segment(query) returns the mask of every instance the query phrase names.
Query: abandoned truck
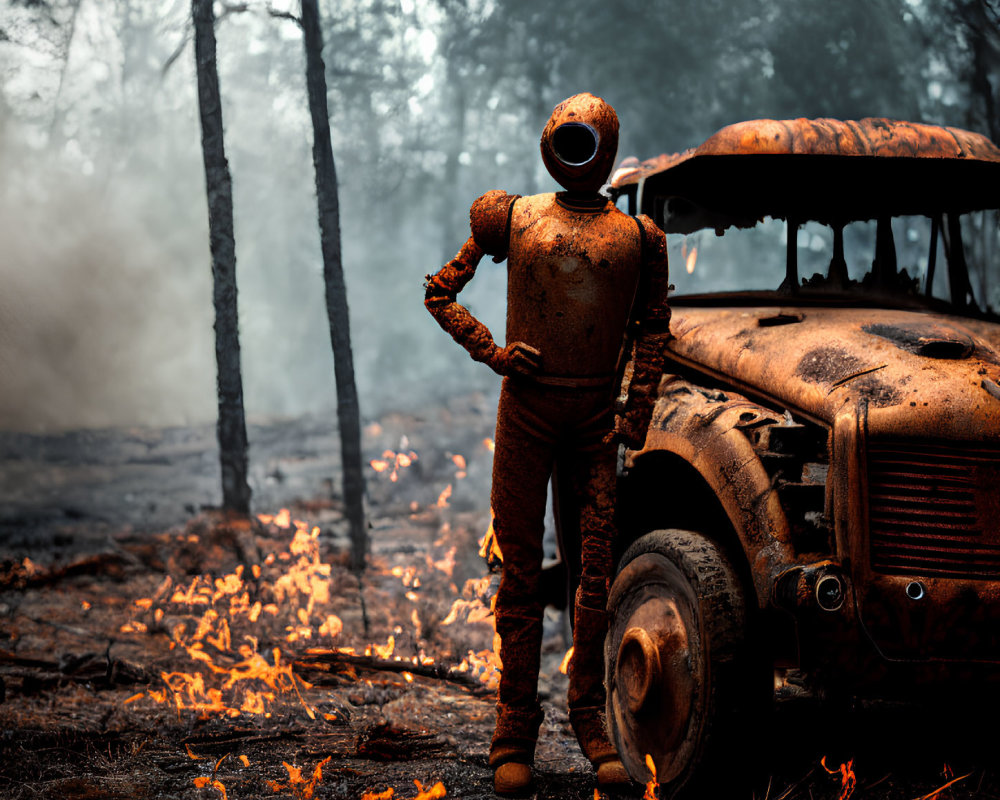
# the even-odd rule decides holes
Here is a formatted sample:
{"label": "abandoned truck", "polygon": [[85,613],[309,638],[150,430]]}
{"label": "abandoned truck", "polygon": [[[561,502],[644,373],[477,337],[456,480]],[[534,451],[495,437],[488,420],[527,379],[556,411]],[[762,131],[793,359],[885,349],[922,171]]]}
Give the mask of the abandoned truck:
{"label": "abandoned truck", "polygon": [[[625,550],[610,592],[607,649],[608,725],[629,772],[638,781],[649,780],[648,755],[662,785],[677,790],[709,762],[734,708],[750,707],[790,676],[833,695],[885,696],[901,690],[911,697],[940,682],[1000,674],[1000,315],[997,212],[1000,202],[1000,150],[982,136],[962,130],[880,119],[846,120],[749,121],[724,128],[694,150],[645,162],[626,161],[612,179],[615,202],[651,216],[683,250],[671,261],[673,341],[644,447],[625,455],[620,501]],[[763,238],[733,247],[726,242],[756,227]]]}

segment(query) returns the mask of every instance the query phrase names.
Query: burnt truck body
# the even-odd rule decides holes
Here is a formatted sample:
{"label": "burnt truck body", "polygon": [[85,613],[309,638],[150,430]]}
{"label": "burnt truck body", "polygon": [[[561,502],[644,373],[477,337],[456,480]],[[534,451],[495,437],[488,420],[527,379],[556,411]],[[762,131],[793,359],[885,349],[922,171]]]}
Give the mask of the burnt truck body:
{"label": "burnt truck body", "polygon": [[[648,780],[647,754],[662,784],[678,790],[710,762],[737,713],[770,701],[777,678],[790,675],[828,693],[913,696],[946,680],[1000,674],[1000,316],[1000,267],[995,260],[1000,189],[1000,151],[984,137],[961,130],[877,119],[852,122],[830,120],[752,121],[725,128],[697,149],[644,162],[623,163],[611,191],[673,234],[731,235],[768,217],[785,222],[783,269],[771,290],[679,293],[674,297],[668,363],[644,446],[626,453],[619,501],[624,554],[611,593],[607,647],[608,725],[628,769],[635,780]],[[866,260],[845,258],[845,231],[857,222],[870,240]],[[802,255],[830,259],[827,268],[803,279]],[[705,286],[715,284],[707,245],[697,263]],[[813,246],[817,225],[826,226],[832,246]],[[975,225],[962,216],[986,209]]]}

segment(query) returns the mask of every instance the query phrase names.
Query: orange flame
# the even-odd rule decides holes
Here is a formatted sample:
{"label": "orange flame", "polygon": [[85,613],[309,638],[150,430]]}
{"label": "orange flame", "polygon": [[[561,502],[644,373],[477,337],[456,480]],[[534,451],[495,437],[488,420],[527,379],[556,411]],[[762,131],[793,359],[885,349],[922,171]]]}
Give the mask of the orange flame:
{"label": "orange flame", "polygon": [[[174,707],[178,715],[190,711],[205,719],[210,715],[235,718],[245,715],[269,717],[280,695],[296,697],[311,720],[318,714],[306,701],[303,690],[313,687],[293,671],[293,665],[276,646],[258,652],[259,642],[272,640],[286,621],[284,638],[289,642],[339,636],[345,623],[328,609],[335,593],[331,566],[320,558],[320,528],[292,518],[290,510],[282,509],[275,515],[259,515],[261,524],[287,532],[292,537],[285,551],[269,553],[259,564],[238,566],[228,574],[195,576],[180,584],[167,576],[155,592],[132,603],[133,618],[122,629],[135,634],[148,632],[152,619],[168,630],[170,648],[185,653],[192,663],[187,669],[160,673],[161,687],[139,692],[123,701],[126,706],[148,697],[153,702]],[[392,568],[391,574],[401,579],[413,601],[421,599],[414,591],[430,569],[451,577],[456,565],[457,546],[449,546],[424,559],[427,564]],[[494,631],[494,650],[468,654],[459,666],[451,668],[472,674],[494,690],[499,678],[498,638]],[[289,768],[289,780],[282,788],[304,798],[311,798],[322,775],[322,761],[309,781],[296,766]],[[404,660],[395,654],[396,639],[391,635],[383,646],[373,643],[357,651],[385,659]],[[468,600],[467,621],[492,621],[492,610],[485,599]],[[442,783],[427,788],[418,784],[418,797],[427,800],[447,796]],[[200,778],[196,787],[214,789],[224,796],[227,788],[212,775]],[[414,666],[436,663],[422,651],[411,658]],[[399,453],[397,469],[412,463],[417,454]],[[415,608],[411,619],[419,640],[420,619]],[[478,592],[468,596],[485,595],[489,576]],[[465,466],[463,457],[454,457],[455,467]],[[336,651],[355,653],[353,648],[337,647]],[[406,672],[402,680],[414,681],[414,674]],[[328,646],[305,651],[331,652]],[[179,540],[186,541],[192,537],[184,533]],[[244,767],[250,762],[239,758]]]}
{"label": "orange flame", "polygon": [[692,274],[694,272],[697,260],[698,252],[697,246],[693,246],[687,255],[685,260],[686,270],[688,274]]}
{"label": "orange flame", "polygon": [[448,484],[440,494],[435,505],[439,508],[446,508],[450,505],[448,501],[452,493],[452,484]]}
{"label": "orange flame", "polygon": [[430,788],[426,790],[420,781],[415,780],[414,782],[418,790],[418,794],[413,800],[438,800],[445,797],[447,793],[443,783],[439,781]]}
{"label": "orange flame", "polygon": [[488,529],[483,537],[479,542],[479,556],[487,560],[491,565],[494,563],[502,563],[503,560],[501,551],[495,535],[494,522],[494,515],[491,508],[491,520]]}
{"label": "orange flame", "polygon": [[220,792],[222,800],[227,800],[227,794],[226,787],[219,781],[211,777],[199,777],[193,779],[194,786],[197,788],[203,788],[210,786]]}
{"label": "orange flame", "polygon": [[386,660],[392,657],[395,646],[395,638],[391,634],[388,638],[386,645],[378,645],[372,644],[366,648],[365,655],[369,656],[373,655]]}
{"label": "orange flame", "polygon": [[574,647],[570,647],[564,656],[560,664],[559,669],[560,673],[565,675],[568,671],[568,667],[574,653]]}
{"label": "orange flame", "polygon": [[442,558],[437,560],[432,559],[429,555],[426,558],[427,564],[434,569],[445,574],[449,577],[452,577],[456,563],[457,546],[451,546]]}
{"label": "orange flame", "polygon": [[659,784],[657,780],[656,766],[651,755],[647,753],[645,760],[646,765],[651,774],[651,778],[647,783],[642,800],[658,800],[658,792]]}
{"label": "orange flame", "polygon": [[268,780],[267,783],[273,792],[277,792],[290,789],[299,800],[311,800],[318,784],[322,779],[322,767],[331,760],[333,756],[329,756],[316,765],[310,780],[306,781],[302,776],[301,768],[282,762],[289,775],[289,782],[285,784]]}
{"label": "orange flame", "polygon": [[362,796],[361,800],[392,800],[396,791],[391,787],[381,792],[365,792]]}
{"label": "orange flame", "polygon": [[840,774],[842,782],[840,795],[837,800],[848,800],[856,787],[857,779],[853,769],[853,758],[846,763],[842,763],[838,769],[831,770],[826,764],[826,755],[821,760],[821,764],[828,774],[835,775]]}
{"label": "orange flame", "polygon": [[385,450],[381,458],[370,460],[370,466],[378,473],[383,473],[391,469],[389,477],[391,482],[397,482],[399,475],[399,471],[408,467],[418,458],[417,454],[412,450],[407,453],[397,452],[390,450]]}

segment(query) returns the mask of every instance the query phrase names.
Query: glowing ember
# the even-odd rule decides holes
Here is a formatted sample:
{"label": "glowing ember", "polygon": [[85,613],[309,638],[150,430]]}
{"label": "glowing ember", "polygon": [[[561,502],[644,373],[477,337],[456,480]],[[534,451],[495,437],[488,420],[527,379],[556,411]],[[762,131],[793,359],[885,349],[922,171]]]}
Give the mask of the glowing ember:
{"label": "glowing ember", "polygon": [[655,764],[651,755],[647,754],[645,758],[646,765],[651,774],[651,778],[647,783],[642,800],[658,800],[658,791],[659,785],[657,780],[657,776]]}
{"label": "glowing ember", "polygon": [[846,764],[842,763],[838,769],[831,769],[826,766],[826,756],[821,759],[821,765],[831,775],[840,775],[842,783],[838,800],[848,800],[856,787],[857,781],[856,776],[853,770],[853,759],[848,761]]}
{"label": "glowing ember", "polygon": [[448,500],[452,493],[452,485],[448,484],[444,490],[440,494],[435,505],[439,508],[447,508],[449,505]]}
{"label": "glowing ember", "polygon": [[688,274],[692,274],[694,272],[696,264],[698,252],[697,246],[693,246],[689,253],[687,255],[685,263],[686,265],[686,270]]}
{"label": "glowing ember", "polygon": [[395,792],[394,788],[389,788],[381,792],[367,792],[363,794],[361,800],[392,800],[394,796]]}
{"label": "glowing ember", "polygon": [[390,481],[394,482],[398,481],[399,471],[408,467],[418,458],[417,454],[411,450],[409,453],[396,452],[391,450],[385,450],[380,459],[374,459],[369,462],[371,467],[378,473],[383,473],[389,471],[389,475]]}
{"label": "glowing ember", "polygon": [[563,658],[560,664],[559,669],[560,673],[565,675],[568,671],[568,667],[573,655],[574,651],[574,647],[570,647]]}
{"label": "glowing ember", "polygon": [[452,545],[442,559],[434,560],[429,556],[426,557],[428,565],[434,569],[450,577],[453,575],[456,559],[457,547]]}
{"label": "glowing ember", "polygon": [[227,800],[227,794],[226,787],[219,781],[211,777],[199,777],[192,780],[196,788],[211,787],[219,791],[223,800]]}

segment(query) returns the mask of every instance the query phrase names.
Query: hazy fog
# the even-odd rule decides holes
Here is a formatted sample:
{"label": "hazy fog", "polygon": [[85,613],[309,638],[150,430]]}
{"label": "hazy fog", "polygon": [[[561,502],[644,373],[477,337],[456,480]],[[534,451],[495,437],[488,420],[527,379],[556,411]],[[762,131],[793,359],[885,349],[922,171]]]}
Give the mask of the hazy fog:
{"label": "hazy fog", "polygon": [[[943,1],[885,0],[832,4],[815,0],[560,4],[367,0],[324,5],[333,146],[339,174],[344,258],[362,414],[366,419],[387,408],[413,408],[446,392],[497,387],[487,368],[472,363],[422,309],[422,283],[465,240],[470,201],[490,187],[525,193],[554,189],[537,158],[538,135],[554,103],[580,90],[601,94],[617,107],[622,125],[620,156],[646,157],[695,144],[724,124],[750,117],[885,115],[954,124],[990,132],[982,98],[972,87],[976,52],[993,79],[997,60],[992,27],[979,41]],[[0,427],[35,430],[82,426],[179,424],[212,420],[215,412],[211,282],[204,189],[187,4],[118,0],[19,1],[0,8],[0,382]],[[246,12],[223,15],[217,29],[227,148],[234,183],[238,272],[246,409],[251,418],[330,411],[334,403],[332,364],[323,295],[300,35],[295,23],[270,16],[266,4],[251,1]],[[462,298],[503,339],[505,268],[487,259]]]}

